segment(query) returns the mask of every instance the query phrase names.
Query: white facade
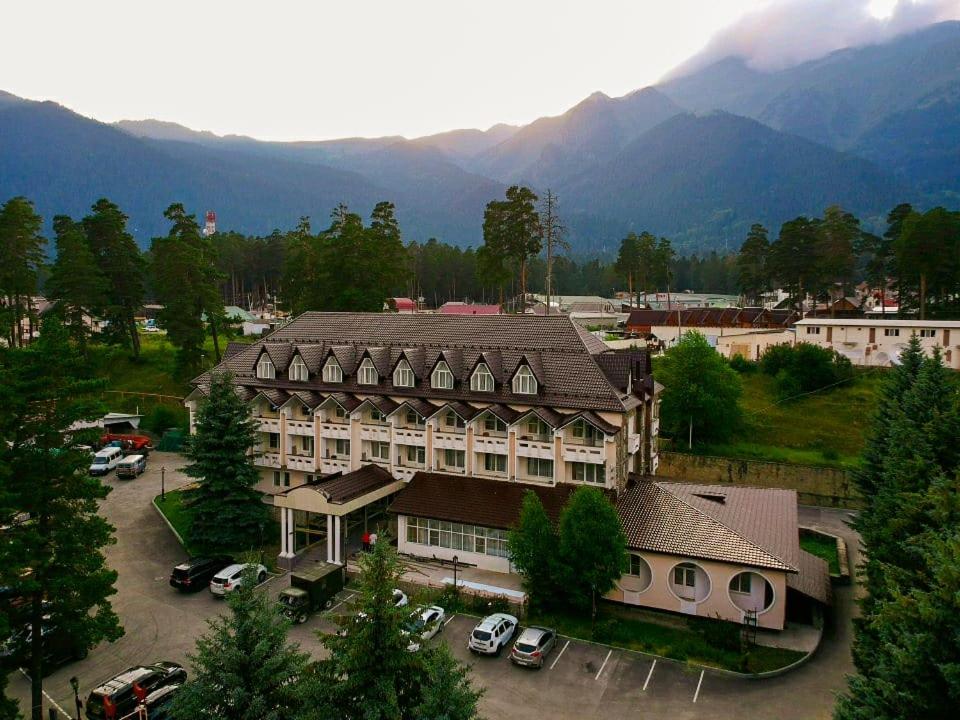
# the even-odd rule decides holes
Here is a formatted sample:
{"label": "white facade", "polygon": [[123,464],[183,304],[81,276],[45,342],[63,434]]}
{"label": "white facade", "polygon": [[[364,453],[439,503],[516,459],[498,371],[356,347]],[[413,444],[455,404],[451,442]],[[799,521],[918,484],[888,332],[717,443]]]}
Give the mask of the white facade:
{"label": "white facade", "polygon": [[913,335],[917,336],[923,349],[929,354],[936,347],[940,348],[945,366],[960,370],[960,321],[938,320],[916,320],[894,319],[888,320],[809,318],[796,322],[796,342],[806,342],[835,350],[851,360],[855,365],[881,367],[895,365]]}

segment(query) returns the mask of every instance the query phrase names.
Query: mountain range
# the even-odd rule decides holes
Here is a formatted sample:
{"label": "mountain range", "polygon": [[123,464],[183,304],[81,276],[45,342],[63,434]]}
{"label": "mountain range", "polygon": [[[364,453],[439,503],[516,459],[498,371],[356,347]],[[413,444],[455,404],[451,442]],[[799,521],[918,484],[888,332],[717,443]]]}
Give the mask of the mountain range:
{"label": "mountain range", "polygon": [[298,142],[265,142],[242,136],[220,136],[157,120],[99,123],[51,102],[33,102],[0,92],[0,200],[20,193],[32,198],[48,221],[56,213],[81,216],[98,197],[110,197],[128,213],[134,234],[143,245],[167,230],[161,211],[171,202],[182,201],[193,213],[216,209],[220,227],[258,235],[293,226],[301,215],[312,216],[315,228],[325,226],[330,210],[341,201],[364,214],[380,199],[393,200],[406,238],[424,240],[432,237],[463,246],[481,243],[483,208],[514,182],[556,191],[575,253],[613,252],[625,232],[645,230],[669,236],[682,251],[737,248],[751,223],[762,222],[773,228],[796,215],[817,213],[837,202],[876,227],[894,203],[906,201],[922,206],[956,203],[960,190],[960,22],[947,22],[877,45],[846,49],[785,70],[761,73],[733,56],[683,76],[615,98],[596,92],[560,116],[542,118],[523,126],[497,125],[485,131],[468,128],[410,140],[398,136]]}

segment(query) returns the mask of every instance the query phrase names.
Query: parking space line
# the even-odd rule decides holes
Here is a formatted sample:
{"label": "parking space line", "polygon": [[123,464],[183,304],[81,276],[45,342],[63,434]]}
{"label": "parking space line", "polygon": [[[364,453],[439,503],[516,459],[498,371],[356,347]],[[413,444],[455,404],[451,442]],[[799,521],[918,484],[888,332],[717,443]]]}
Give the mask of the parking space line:
{"label": "parking space line", "polygon": [[612,653],[612,649],[608,651],[608,652],[600,668],[595,677],[595,680],[598,680],[604,669]]}
{"label": "parking space line", "polygon": [[[58,711],[65,716],[68,720],[72,720],[72,716],[68,713],[48,694],[46,690],[41,690],[42,694],[53,706]],[[30,676],[23,668],[19,668],[19,670],[28,681],[32,683]]]}
{"label": "parking space line", "polygon": [[701,670],[701,673],[693,699],[693,702],[696,703],[698,698],[702,682],[704,676],[705,670]]}
{"label": "parking space line", "polygon": [[443,627],[446,627],[456,616],[455,612],[443,623]]}
{"label": "parking space line", "polygon": [[655,658],[651,666],[642,689],[644,691],[646,691],[652,676],[655,667],[658,660]]}
{"label": "parking space line", "polygon": [[335,605],[326,611],[329,613],[333,612],[336,608],[348,601],[353,599],[357,595],[354,593],[343,599]]}
{"label": "parking space line", "polygon": [[569,645],[571,640],[567,640],[565,644],[559,653],[558,653],[550,667],[552,670]]}

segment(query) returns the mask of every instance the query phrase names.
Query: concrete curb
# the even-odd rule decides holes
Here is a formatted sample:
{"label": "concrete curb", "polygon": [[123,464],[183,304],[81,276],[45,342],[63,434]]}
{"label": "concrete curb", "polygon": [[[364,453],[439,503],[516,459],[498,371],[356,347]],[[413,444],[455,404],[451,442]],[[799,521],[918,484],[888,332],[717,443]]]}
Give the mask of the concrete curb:
{"label": "concrete curb", "polygon": [[161,510],[157,504],[157,495],[151,502],[151,504],[181,545],[185,550],[185,542],[181,536]]}
{"label": "concrete curb", "polygon": [[835,542],[838,556],[839,574],[830,576],[833,581],[845,585],[851,583],[851,576],[848,550],[846,540],[842,537],[833,533],[823,530],[815,526],[799,526],[799,529],[811,532],[827,537],[833,538]]}

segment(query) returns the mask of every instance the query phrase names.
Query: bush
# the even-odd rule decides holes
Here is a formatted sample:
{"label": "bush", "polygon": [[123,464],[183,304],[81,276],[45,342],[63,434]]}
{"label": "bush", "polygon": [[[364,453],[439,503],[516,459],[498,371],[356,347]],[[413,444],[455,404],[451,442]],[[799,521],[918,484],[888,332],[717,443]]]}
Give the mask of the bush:
{"label": "bush", "polygon": [[716,618],[696,618],[691,622],[691,626],[697,634],[701,636],[710,646],[729,651],[739,651],[741,647],[740,625],[722,620],[718,614]]}
{"label": "bush", "polygon": [[807,343],[799,343],[795,345],[779,345],[769,348],[761,360],[760,366],[763,372],[774,377],[779,397],[785,399],[837,385],[853,378],[853,368],[849,359],[832,350]]}
{"label": "bush", "polygon": [[512,608],[508,600],[502,596],[487,597],[476,595],[470,595],[470,607],[472,611],[480,615],[485,616],[497,613],[510,613]]}
{"label": "bush", "polygon": [[749,361],[741,355],[737,354],[732,357],[729,362],[730,367],[739,373],[746,374],[752,373],[756,371],[757,367],[756,363]]}
{"label": "bush", "polygon": [[167,405],[161,404],[157,404],[152,409],[144,418],[142,423],[144,428],[158,435],[162,435],[164,431],[173,428],[185,428],[186,424],[185,412],[181,409],[173,408]]}

